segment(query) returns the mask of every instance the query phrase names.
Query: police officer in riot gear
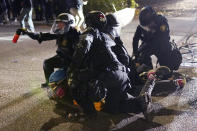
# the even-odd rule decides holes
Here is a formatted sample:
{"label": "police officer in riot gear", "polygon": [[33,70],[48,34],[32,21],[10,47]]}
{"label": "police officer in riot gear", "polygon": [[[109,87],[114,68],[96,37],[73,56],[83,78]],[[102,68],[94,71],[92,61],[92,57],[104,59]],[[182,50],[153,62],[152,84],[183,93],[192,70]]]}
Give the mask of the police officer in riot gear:
{"label": "police officer in riot gear", "polygon": [[74,20],[73,16],[67,13],[63,13],[58,15],[52,26],[50,33],[41,33],[43,32],[38,33],[34,33],[26,31],[23,31],[24,34],[26,34],[33,39],[38,40],[39,44],[40,43],[43,41],[52,40],[56,40],[57,49],[56,53],[57,53],[55,56],[45,60],[43,66],[46,82],[47,83],[42,84],[42,87],[47,87],[48,85],[50,75],[54,72],[54,68],[67,68],[69,65],[70,64],[72,55],[73,55],[74,49],[79,39],[79,35],[80,35],[75,28],[72,27],[72,24],[74,24]]}
{"label": "police officer in riot gear", "polygon": [[105,29],[106,34],[108,34],[109,35],[111,39],[115,41],[116,45],[112,47],[112,52],[113,50],[116,55],[118,59],[121,63],[127,67],[128,67],[129,63],[129,58],[130,60],[129,56],[130,57],[120,37],[120,32],[121,28],[119,23],[117,19],[114,14],[110,14],[112,13],[106,15],[107,23]]}
{"label": "police officer in riot gear", "polygon": [[106,15],[107,20],[107,24],[105,28],[106,32],[110,37],[111,38],[115,41],[116,45],[112,47],[112,50],[116,55],[118,59],[127,69],[128,76],[130,80],[130,84],[133,85],[139,84],[140,79],[138,73],[137,73],[135,65],[133,61],[132,61],[130,56],[126,48],[125,47],[123,42],[120,37],[120,31],[121,29],[120,24],[117,19],[115,15],[110,13]]}
{"label": "police officer in riot gear", "polygon": [[[98,11],[93,11],[88,13],[85,19],[86,24],[88,28],[86,32],[85,32],[80,36],[80,40],[74,53],[71,66],[69,67],[68,83],[72,96],[83,109],[84,113],[88,115],[92,115],[96,113],[93,105],[93,101],[97,100],[98,96],[104,96],[105,100],[104,111],[111,113],[130,112],[146,112],[147,108],[151,101],[145,101],[145,99],[150,100],[148,95],[135,98],[127,93],[128,89],[130,89],[130,86],[126,70],[124,65],[120,63],[111,48],[116,44],[110,37],[110,36],[105,33],[106,22],[106,17],[102,12]],[[97,92],[90,96],[90,92],[96,86]],[[101,90],[104,91],[103,89],[106,89],[106,93],[101,92]],[[95,80],[97,84],[93,84]],[[98,95],[100,94],[104,94],[106,95]],[[92,85],[90,83],[93,81]]]}
{"label": "police officer in riot gear", "polygon": [[[166,66],[171,67],[169,62],[170,56],[170,52],[172,48],[171,44],[170,43],[170,37],[169,33],[170,33],[169,27],[167,19],[163,16],[162,15],[158,15],[152,7],[148,6],[145,6],[141,11],[139,15],[139,20],[140,24],[137,28],[135,34],[133,38],[133,54],[138,62],[140,63],[141,67],[145,67],[144,68],[138,69],[139,73],[143,72],[143,69],[147,68],[147,70],[153,68],[151,57],[149,56],[154,55],[157,57],[159,65],[162,66]],[[141,39],[142,43],[138,48],[139,40]]]}

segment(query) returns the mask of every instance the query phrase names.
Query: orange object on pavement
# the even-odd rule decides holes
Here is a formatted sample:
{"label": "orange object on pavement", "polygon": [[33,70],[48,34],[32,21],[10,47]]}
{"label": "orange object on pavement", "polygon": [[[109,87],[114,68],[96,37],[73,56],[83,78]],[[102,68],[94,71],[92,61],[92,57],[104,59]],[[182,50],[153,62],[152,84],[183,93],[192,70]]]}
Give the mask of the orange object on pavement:
{"label": "orange object on pavement", "polygon": [[[105,102],[99,101],[101,102],[94,102],[94,106],[97,111],[101,111],[102,107],[104,103]],[[76,106],[79,106],[77,102],[75,101],[77,100],[73,100],[73,104]]]}

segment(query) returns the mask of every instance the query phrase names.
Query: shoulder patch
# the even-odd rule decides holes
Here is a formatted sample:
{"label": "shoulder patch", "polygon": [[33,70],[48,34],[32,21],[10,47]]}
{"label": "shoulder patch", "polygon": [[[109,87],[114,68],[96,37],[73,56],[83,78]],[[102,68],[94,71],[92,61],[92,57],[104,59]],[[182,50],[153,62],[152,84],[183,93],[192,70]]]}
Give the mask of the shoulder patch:
{"label": "shoulder patch", "polygon": [[165,32],[167,29],[166,25],[162,25],[161,24],[160,29],[161,32]]}
{"label": "shoulder patch", "polygon": [[67,40],[63,40],[62,42],[62,46],[66,46],[67,44]]}

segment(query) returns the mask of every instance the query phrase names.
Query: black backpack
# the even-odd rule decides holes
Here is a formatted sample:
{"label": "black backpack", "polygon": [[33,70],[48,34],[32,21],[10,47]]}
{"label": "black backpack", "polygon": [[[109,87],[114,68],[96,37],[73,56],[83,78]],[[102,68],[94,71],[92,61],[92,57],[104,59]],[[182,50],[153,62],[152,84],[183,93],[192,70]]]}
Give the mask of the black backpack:
{"label": "black backpack", "polygon": [[116,55],[118,59],[124,66],[128,67],[129,65],[130,57],[126,49],[123,44],[122,39],[121,41],[120,37],[116,37],[114,41],[115,41],[116,44],[113,48],[112,46],[112,50]]}
{"label": "black backpack", "polygon": [[178,70],[180,65],[182,62],[182,55],[179,49],[174,41],[174,39],[171,43],[170,41],[172,48],[170,52],[170,63],[169,68],[172,70]]}

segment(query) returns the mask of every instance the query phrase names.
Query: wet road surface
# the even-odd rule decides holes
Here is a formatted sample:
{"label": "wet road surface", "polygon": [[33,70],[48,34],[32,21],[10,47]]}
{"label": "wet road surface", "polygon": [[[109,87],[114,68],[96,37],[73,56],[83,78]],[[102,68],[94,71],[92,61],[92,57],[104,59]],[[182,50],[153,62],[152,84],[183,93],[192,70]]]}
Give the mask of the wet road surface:
{"label": "wet road surface", "polygon": [[[11,131],[15,130],[19,131],[23,130],[24,131],[50,130],[89,131],[111,130],[115,130],[117,129],[127,131],[133,130],[140,131],[146,130],[151,131],[196,131],[197,129],[197,72],[195,63],[187,62],[190,61],[196,61],[196,54],[197,48],[194,44],[189,47],[190,52],[194,52],[192,57],[191,54],[186,54],[180,72],[185,73],[194,79],[187,83],[183,90],[173,93],[166,97],[153,97],[154,102],[154,106],[158,112],[154,116],[153,122],[146,122],[142,114],[129,114],[111,115],[100,112],[97,118],[83,123],[77,122],[67,122],[64,116],[66,109],[58,106],[53,102],[48,100],[46,90],[40,89],[40,83],[44,82],[44,75],[42,71],[42,64],[43,60],[54,55],[56,50],[55,41],[45,42],[40,45],[35,41],[32,40],[25,36],[22,36],[17,44],[12,44],[10,40],[11,40],[15,30],[16,30],[17,26],[9,25],[8,26],[0,27],[0,92],[0,130],[5,131]],[[197,32],[196,11],[192,16],[176,17],[168,16],[172,37],[179,46],[187,44],[185,42],[187,37],[191,34]],[[135,20],[127,26],[123,28],[121,36],[130,54],[132,54],[132,49],[131,45],[133,34],[139,21]],[[41,25],[37,26],[36,25],[37,31],[50,31],[50,26]],[[196,35],[194,35],[192,42],[196,41]],[[187,51],[187,48],[183,51]]]}

